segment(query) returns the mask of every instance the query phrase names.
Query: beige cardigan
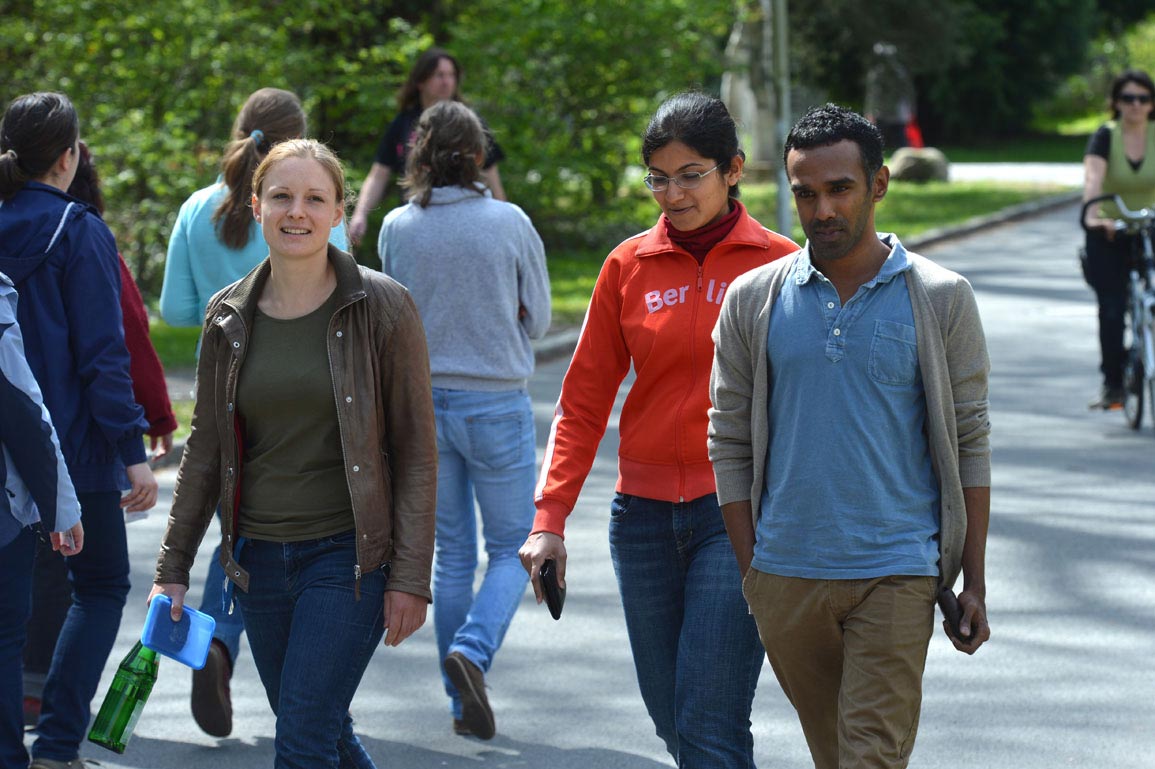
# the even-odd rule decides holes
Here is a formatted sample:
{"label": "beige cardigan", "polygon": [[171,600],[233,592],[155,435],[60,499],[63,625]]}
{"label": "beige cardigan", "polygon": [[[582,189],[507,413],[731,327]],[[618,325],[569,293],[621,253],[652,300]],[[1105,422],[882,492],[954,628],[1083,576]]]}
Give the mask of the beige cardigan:
{"label": "beige cardigan", "polygon": [[[988,395],[989,360],[974,293],[965,278],[914,253],[908,253],[912,267],[905,274],[915,320],[919,362],[926,395],[928,434],[932,461],[941,490],[940,564],[943,584],[952,586],[959,573],[967,524],[963,488],[990,486],[989,408]],[[745,274],[728,289],[714,333],[715,355],[711,379],[711,402],[708,447],[715,474],[719,504],[750,500],[757,526],[769,440],[768,401],[769,364],[767,350],[770,312],[781,287],[797,260],[789,256]]]}

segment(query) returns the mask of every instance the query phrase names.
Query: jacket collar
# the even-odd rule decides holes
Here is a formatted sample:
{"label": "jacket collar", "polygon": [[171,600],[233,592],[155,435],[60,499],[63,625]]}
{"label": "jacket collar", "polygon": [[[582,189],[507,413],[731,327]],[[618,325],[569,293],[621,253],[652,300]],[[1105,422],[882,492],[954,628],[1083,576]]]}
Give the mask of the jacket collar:
{"label": "jacket collar", "polygon": [[[266,257],[261,263],[235,285],[223,302],[239,314],[244,321],[246,326],[251,327],[260,295],[271,272],[270,258]],[[336,293],[339,309],[367,296],[358,265],[352,256],[329,243],[327,257],[336,272]]]}
{"label": "jacket collar", "polygon": [[[732,230],[712,249],[711,253],[731,245],[749,246],[766,249],[770,248],[770,239],[764,227],[751,217],[741,202],[735,199],[733,204],[740,209],[740,215]],[[665,228],[660,222],[638,236],[640,241],[635,253],[638,258],[664,253],[686,253],[669,238]]]}

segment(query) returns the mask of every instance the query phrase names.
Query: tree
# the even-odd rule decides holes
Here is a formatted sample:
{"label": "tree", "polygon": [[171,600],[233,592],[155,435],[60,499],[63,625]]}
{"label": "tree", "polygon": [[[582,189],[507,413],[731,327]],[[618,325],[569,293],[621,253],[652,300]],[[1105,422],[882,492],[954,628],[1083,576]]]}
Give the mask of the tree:
{"label": "tree", "polygon": [[180,204],[194,190],[212,181],[235,114],[249,93],[266,85],[297,91],[311,117],[311,131],[346,156],[365,161],[391,107],[388,103],[417,51],[431,43],[417,26],[388,14],[387,3],[351,0],[336,5],[318,0],[237,2],[222,0],[176,0],[155,4],[129,4],[115,0],[19,0],[2,4],[4,24],[0,26],[0,65],[5,73],[5,103],[20,94],[37,90],[60,90],[70,95],[80,113],[82,134],[91,147],[104,182],[108,222],[147,296],[158,290],[168,236]]}
{"label": "tree", "polygon": [[[612,0],[527,0],[515,4],[496,0],[477,0],[462,6],[453,26],[452,48],[464,63],[466,96],[487,120],[508,155],[501,172],[512,200],[530,209],[539,225],[577,237],[615,217],[614,207],[627,167],[639,162],[640,135],[648,118],[663,98],[678,90],[715,85],[722,72],[721,48],[732,20],[733,0],[652,0],[627,4]],[[606,237],[599,235],[595,240],[604,247]]]}

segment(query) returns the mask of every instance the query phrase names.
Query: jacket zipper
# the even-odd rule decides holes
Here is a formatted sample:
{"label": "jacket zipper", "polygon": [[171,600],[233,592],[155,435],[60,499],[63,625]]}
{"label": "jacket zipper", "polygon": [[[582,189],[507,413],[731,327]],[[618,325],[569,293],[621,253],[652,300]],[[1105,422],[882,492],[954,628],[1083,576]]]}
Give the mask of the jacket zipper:
{"label": "jacket zipper", "polygon": [[343,310],[354,303],[351,301],[335,310],[331,319],[326,340],[326,349],[329,366],[335,406],[337,411],[339,431],[341,435],[341,448],[343,464],[346,474],[346,481],[350,496],[350,503],[354,521],[354,539],[355,553],[354,576],[354,601],[360,601],[360,582],[362,577],[361,558],[361,539],[355,497],[348,476],[348,460],[345,444],[346,431],[342,411],[340,395],[338,391],[332,355],[331,342],[334,334],[333,321]]}

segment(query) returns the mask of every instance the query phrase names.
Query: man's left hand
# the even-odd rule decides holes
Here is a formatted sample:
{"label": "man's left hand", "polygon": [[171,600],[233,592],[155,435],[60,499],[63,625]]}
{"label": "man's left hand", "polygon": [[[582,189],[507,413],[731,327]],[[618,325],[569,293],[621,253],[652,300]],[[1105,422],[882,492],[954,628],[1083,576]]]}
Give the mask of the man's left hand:
{"label": "man's left hand", "polygon": [[960,631],[965,635],[970,635],[970,641],[963,641],[956,637],[946,621],[942,621],[944,629],[956,649],[967,654],[974,654],[977,649],[990,638],[990,629],[988,625],[984,598],[976,593],[964,590],[958,597],[961,612]]}

